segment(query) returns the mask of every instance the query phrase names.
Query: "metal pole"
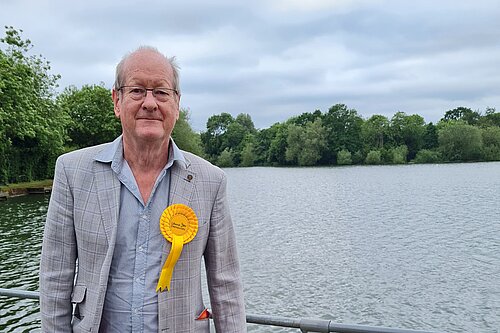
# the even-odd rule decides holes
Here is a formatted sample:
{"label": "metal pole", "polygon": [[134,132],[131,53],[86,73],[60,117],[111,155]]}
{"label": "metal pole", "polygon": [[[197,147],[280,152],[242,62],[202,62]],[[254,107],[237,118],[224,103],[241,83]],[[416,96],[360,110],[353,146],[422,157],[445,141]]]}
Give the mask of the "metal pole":
{"label": "metal pole", "polygon": [[12,289],[0,288],[0,296],[5,296],[21,298],[35,299],[39,300],[39,292],[33,291],[29,291]]}
{"label": "metal pole", "polygon": [[[246,318],[247,323],[272,326],[295,328],[300,329],[302,333],[315,332],[326,332],[349,333],[439,333],[435,332],[390,328],[343,324],[337,323],[327,320],[300,318],[294,318],[271,316],[265,316],[248,314]],[[39,300],[39,292],[35,291],[29,291],[12,289],[0,288],[0,296],[34,299]]]}

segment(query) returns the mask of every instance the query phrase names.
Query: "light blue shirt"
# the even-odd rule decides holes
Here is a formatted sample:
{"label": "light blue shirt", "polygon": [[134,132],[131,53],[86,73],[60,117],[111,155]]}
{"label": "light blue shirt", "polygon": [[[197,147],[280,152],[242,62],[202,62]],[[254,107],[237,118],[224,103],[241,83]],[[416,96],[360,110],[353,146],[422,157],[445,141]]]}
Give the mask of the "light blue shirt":
{"label": "light blue shirt", "polygon": [[115,247],[111,265],[100,328],[100,332],[158,332],[158,301],[156,288],[161,269],[162,250],[166,241],[159,230],[159,219],[169,202],[170,168],[175,161],[186,163],[182,153],[172,140],[170,141],[169,155],[167,163],[159,175],[154,185],[148,202],[144,203],[131,170],[127,162],[123,157],[123,149],[121,136],[99,155],[98,161],[111,163],[111,168],[116,174],[121,183],[119,216]]}

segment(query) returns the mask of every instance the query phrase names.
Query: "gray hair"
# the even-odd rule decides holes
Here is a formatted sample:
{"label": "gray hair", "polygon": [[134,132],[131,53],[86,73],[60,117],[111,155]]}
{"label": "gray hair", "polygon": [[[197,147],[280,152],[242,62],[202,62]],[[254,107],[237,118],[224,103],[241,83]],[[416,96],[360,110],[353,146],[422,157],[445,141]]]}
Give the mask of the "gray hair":
{"label": "gray hair", "polygon": [[126,62],[130,57],[136,53],[144,51],[148,51],[153,52],[163,57],[171,67],[173,71],[173,85],[175,90],[180,94],[180,87],[179,72],[180,68],[176,61],[175,56],[169,58],[160,52],[157,48],[149,46],[141,46],[133,51],[126,54],[118,64],[116,67],[115,81],[113,87],[115,90],[119,88],[123,85],[125,80],[124,67]]}

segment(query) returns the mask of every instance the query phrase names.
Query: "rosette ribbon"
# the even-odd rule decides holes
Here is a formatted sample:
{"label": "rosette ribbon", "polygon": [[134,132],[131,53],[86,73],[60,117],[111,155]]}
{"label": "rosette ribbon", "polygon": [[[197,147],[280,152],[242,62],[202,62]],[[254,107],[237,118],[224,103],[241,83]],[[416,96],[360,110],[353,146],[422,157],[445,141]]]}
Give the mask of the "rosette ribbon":
{"label": "rosette ribbon", "polygon": [[163,291],[166,287],[169,292],[174,268],[181,254],[183,247],[183,245],[188,243],[195,237],[198,230],[198,222],[195,212],[189,207],[182,204],[173,204],[164,210],[160,218],[160,231],[167,241],[172,243],[171,249],[166,261],[161,271],[160,277],[157,286],[156,291]]}

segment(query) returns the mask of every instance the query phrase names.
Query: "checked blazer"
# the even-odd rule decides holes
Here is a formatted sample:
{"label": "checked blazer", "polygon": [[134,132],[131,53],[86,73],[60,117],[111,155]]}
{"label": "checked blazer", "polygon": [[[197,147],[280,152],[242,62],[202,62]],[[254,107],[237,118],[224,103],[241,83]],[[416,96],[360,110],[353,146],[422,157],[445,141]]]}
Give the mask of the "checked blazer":
{"label": "checked blazer", "polygon": [[[110,143],[75,151],[61,156],[57,159],[52,192],[44,232],[40,269],[40,304],[43,332],[98,332],[100,324],[110,267],[115,245],[119,211],[121,183],[111,169],[110,163],[98,162],[95,157]],[[158,294],[158,308],[159,332],[177,333],[190,332],[210,332],[208,319],[196,320],[204,308],[201,287],[201,258],[204,257],[213,318],[217,333],[246,332],[245,310],[234,231],[226,196],[226,177],[223,171],[189,152],[183,152],[187,164],[177,161],[172,166],[169,204],[180,203],[187,205],[193,209],[198,219],[199,229],[194,239],[183,247],[182,253],[174,269],[170,291],[165,290]],[[171,244],[165,240],[162,266],[168,256]]]}

